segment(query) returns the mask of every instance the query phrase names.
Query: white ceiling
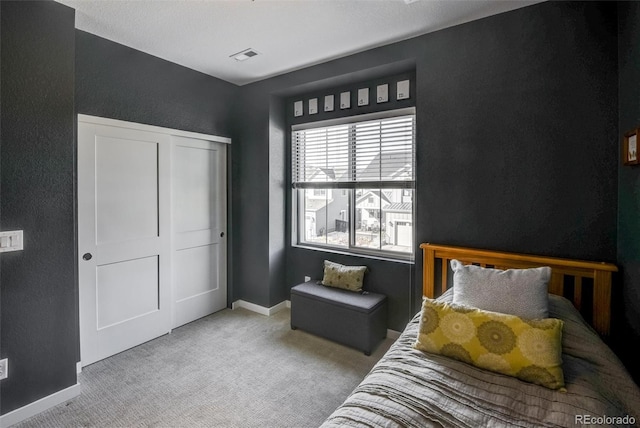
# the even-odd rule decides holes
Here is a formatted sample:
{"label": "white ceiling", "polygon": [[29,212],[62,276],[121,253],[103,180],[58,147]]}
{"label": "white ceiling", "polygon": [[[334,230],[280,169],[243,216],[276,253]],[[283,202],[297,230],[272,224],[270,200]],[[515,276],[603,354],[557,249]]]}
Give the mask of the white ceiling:
{"label": "white ceiling", "polygon": [[[541,0],[160,0],[56,0],[76,10],[76,27],[82,30],[238,85],[243,85],[273,76],[462,23],[537,3]],[[230,55],[248,48],[258,51],[259,55],[243,62],[235,61]]]}

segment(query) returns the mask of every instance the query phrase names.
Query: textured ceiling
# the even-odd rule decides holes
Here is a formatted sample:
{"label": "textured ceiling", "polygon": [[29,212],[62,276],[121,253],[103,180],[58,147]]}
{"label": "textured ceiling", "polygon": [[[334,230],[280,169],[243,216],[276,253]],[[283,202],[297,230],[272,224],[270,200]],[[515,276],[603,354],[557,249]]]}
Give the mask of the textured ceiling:
{"label": "textured ceiling", "polygon": [[[110,0],[56,0],[61,3],[76,9],[76,28],[227,81],[241,85],[437,30],[536,3],[541,0],[449,0],[445,1],[425,0],[289,0],[138,0],[134,1]],[[258,51],[259,55],[243,62],[235,61],[230,55],[248,48]]]}

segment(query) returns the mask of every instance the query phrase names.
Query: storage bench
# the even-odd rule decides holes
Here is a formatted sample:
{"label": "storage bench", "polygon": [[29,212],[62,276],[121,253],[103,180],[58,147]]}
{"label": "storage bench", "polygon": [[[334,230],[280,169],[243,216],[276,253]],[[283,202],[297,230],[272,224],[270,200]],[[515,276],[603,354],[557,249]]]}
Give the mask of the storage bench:
{"label": "storage bench", "polygon": [[386,320],[387,316],[387,307],[386,296],[380,294],[364,292],[360,293],[326,286],[319,284],[315,281],[310,281],[294,286],[291,290],[291,329],[299,329],[360,350],[369,355],[387,334]]}

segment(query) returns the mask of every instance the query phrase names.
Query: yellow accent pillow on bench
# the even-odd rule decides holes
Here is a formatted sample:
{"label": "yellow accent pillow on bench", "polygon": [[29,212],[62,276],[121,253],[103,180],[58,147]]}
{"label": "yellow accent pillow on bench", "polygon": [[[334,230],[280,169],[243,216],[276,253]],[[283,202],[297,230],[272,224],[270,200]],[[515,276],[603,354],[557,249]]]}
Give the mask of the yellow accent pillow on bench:
{"label": "yellow accent pillow on bench", "polygon": [[323,285],[333,287],[345,289],[350,291],[359,292],[362,290],[364,275],[367,269],[367,266],[348,266],[326,260],[324,262],[324,275],[321,282]]}
{"label": "yellow accent pillow on bench", "polygon": [[442,355],[459,360],[477,367],[511,376],[552,389],[564,389],[564,380],[562,366],[562,336],[563,320],[550,318],[527,320],[512,315],[486,311],[470,307],[424,298],[419,325],[418,337],[414,344],[415,348],[423,351]]}

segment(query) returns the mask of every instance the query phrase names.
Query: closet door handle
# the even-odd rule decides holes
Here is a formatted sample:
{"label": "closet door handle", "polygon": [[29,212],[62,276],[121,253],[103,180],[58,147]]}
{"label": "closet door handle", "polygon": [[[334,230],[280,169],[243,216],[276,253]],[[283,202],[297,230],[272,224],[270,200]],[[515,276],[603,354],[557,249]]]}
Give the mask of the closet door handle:
{"label": "closet door handle", "polygon": [[92,254],[90,253],[86,253],[82,256],[83,260],[88,261],[92,259]]}
{"label": "closet door handle", "polygon": [[224,237],[224,232],[221,232],[220,235],[220,237]]}

